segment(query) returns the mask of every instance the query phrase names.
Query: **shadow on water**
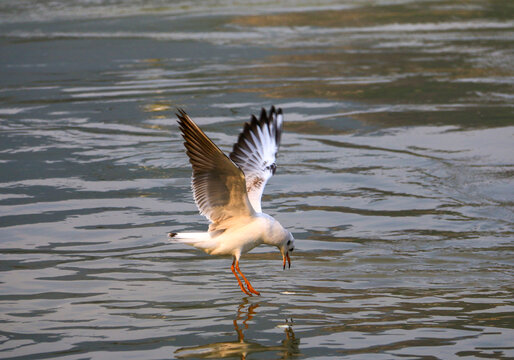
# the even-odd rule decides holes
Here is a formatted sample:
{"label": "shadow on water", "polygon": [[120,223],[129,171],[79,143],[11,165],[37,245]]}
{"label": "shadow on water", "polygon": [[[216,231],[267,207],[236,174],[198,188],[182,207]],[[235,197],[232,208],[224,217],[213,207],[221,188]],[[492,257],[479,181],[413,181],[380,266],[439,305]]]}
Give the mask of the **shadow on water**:
{"label": "shadow on water", "polygon": [[233,325],[237,340],[211,343],[204,345],[178,348],[175,353],[178,358],[227,358],[238,357],[245,360],[249,355],[256,353],[270,352],[276,354],[276,358],[285,359],[292,358],[299,354],[299,346],[300,340],[296,338],[293,328],[293,320],[286,320],[285,324],[278,326],[284,328],[285,338],[281,341],[281,345],[266,345],[245,339],[245,333],[250,327],[249,323],[257,314],[256,309],[260,307],[260,303],[250,303],[247,298],[244,298],[237,308],[236,315],[233,321]]}

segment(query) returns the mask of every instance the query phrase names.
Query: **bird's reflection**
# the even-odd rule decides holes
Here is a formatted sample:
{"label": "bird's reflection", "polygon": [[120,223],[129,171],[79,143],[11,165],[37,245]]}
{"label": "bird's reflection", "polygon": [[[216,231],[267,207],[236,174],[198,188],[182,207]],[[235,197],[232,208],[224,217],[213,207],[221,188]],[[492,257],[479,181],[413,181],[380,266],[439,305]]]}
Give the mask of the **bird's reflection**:
{"label": "bird's reflection", "polygon": [[285,328],[285,336],[280,345],[268,346],[260,344],[256,342],[248,341],[245,337],[244,331],[249,328],[248,322],[253,319],[260,304],[256,303],[250,304],[246,297],[237,309],[236,317],[233,321],[233,325],[237,336],[237,340],[224,342],[218,342],[199,346],[179,348],[175,353],[178,358],[204,358],[208,359],[223,358],[233,358],[238,357],[244,360],[249,355],[253,353],[264,352],[275,352],[278,359],[287,359],[299,354],[299,339],[296,338],[292,328],[292,321],[286,320],[284,324],[279,327]]}

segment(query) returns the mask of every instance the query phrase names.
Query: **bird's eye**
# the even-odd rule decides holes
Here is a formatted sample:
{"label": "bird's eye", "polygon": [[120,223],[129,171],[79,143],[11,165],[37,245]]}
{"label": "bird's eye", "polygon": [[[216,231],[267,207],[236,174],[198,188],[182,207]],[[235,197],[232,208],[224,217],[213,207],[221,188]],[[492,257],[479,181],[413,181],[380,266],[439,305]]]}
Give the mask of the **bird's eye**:
{"label": "bird's eye", "polygon": [[287,245],[290,245],[291,241],[292,240],[288,240]]}

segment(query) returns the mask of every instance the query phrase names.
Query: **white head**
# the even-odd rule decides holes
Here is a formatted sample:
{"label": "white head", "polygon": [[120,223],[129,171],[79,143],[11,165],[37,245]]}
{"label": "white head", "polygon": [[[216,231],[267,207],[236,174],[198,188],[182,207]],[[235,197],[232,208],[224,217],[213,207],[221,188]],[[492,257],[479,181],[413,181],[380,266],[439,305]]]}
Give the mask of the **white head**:
{"label": "white head", "polygon": [[291,262],[289,254],[293,252],[294,248],[294,242],[295,240],[293,236],[290,232],[286,230],[286,233],[284,238],[280,245],[277,246],[279,249],[283,257],[283,269],[285,269],[286,263],[286,259],[288,264],[289,269],[291,266]]}

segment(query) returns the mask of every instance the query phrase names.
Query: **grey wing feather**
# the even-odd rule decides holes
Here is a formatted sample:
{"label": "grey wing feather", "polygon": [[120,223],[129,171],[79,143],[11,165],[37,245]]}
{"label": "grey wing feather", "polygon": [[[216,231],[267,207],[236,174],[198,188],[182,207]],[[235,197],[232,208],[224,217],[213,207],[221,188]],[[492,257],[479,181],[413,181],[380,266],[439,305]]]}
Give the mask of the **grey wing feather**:
{"label": "grey wing feather", "polygon": [[212,223],[210,227],[211,231],[221,230],[222,224],[230,219],[247,216],[251,216],[254,212],[247,195],[244,174],[205,134],[191,119],[184,110],[178,109],[178,121],[185,143],[186,151],[193,169],[192,182],[192,187],[195,201],[202,215],[206,216]]}
{"label": "grey wing feather", "polygon": [[272,106],[268,114],[263,108],[258,120],[255,116],[252,116],[250,123],[246,123],[242,132],[233,148],[230,158],[237,166],[242,169],[245,175],[247,193],[252,206],[257,212],[261,212],[261,199],[264,188],[268,180],[276,172],[276,158],[281,139],[283,120],[283,116],[282,109]]}

